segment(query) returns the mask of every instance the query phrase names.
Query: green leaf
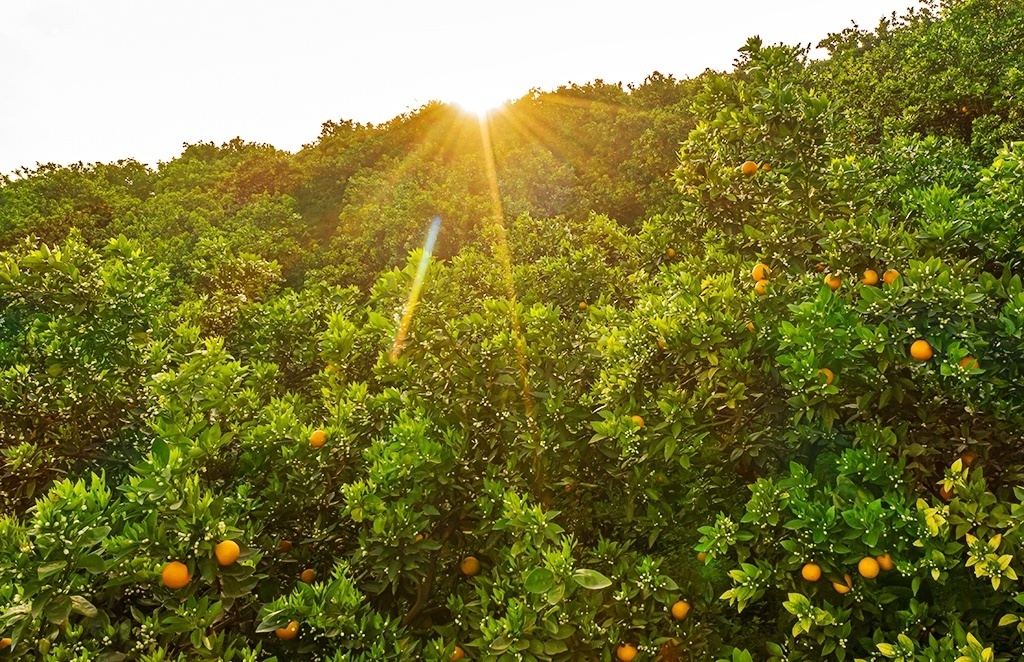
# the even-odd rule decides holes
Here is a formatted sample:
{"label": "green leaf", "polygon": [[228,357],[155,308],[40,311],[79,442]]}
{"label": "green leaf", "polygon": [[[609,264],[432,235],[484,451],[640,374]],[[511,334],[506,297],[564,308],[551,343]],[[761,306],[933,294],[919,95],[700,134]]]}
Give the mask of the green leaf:
{"label": "green leaf", "polygon": [[527,577],[525,584],[527,591],[536,594],[544,593],[552,588],[554,581],[554,573],[546,568],[539,567],[532,570]]}
{"label": "green leaf", "polygon": [[592,590],[597,590],[605,588],[611,585],[612,581],[602,574],[596,571],[588,569],[580,569],[574,573],[573,578],[580,586]]}

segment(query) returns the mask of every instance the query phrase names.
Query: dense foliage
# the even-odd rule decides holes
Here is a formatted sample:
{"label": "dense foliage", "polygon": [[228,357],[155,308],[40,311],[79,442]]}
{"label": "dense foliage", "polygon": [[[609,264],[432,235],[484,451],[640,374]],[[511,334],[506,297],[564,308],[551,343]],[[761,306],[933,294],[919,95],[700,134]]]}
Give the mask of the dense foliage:
{"label": "dense foliage", "polygon": [[[952,0],[865,31],[855,27],[822,41],[832,57],[809,63],[805,49],[747,42],[732,71],[680,81],[656,73],[634,89],[598,82],[531,94],[481,121],[438,103],[379,127],[328,121],[317,141],[295,154],[245,142],[187,145],[180,157],[153,170],[135,162],[26,169],[0,186],[0,658],[28,660],[720,660],[1010,661],[1024,658],[1024,595],[1019,588],[1024,540],[1024,145],[1020,85],[1024,62],[1021,6],[1009,0]],[[433,252],[423,251],[426,228],[439,215],[442,229]]]}

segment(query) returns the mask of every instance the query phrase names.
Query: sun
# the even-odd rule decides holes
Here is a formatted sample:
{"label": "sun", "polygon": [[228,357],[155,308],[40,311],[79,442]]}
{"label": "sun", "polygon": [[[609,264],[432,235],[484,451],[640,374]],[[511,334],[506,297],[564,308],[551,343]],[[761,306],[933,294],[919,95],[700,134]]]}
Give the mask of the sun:
{"label": "sun", "polygon": [[468,113],[476,114],[479,117],[484,117],[493,111],[505,104],[508,100],[498,94],[483,90],[469,91],[459,95],[458,99],[452,103]]}

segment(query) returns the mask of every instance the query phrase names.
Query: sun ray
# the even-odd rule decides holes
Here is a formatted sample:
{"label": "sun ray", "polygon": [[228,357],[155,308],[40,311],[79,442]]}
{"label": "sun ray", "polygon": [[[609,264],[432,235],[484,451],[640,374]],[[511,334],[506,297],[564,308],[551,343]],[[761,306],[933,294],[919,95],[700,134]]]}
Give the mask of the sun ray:
{"label": "sun ray", "polygon": [[390,354],[390,358],[393,362],[398,358],[407,338],[413,315],[421,293],[426,274],[441,225],[441,219],[438,215],[433,220],[427,234],[423,252],[407,299],[393,345]]}

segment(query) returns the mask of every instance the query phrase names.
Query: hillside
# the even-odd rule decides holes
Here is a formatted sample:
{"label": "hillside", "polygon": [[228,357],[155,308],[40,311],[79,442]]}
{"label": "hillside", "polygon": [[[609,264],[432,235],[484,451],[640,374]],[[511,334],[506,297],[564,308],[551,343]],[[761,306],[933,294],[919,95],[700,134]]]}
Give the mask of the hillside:
{"label": "hillside", "polygon": [[[0,187],[0,660],[334,660],[615,660],[1007,662],[1024,658],[1024,600],[1021,596],[1024,445],[1024,5],[1008,0],[951,0],[864,31],[856,26],[821,40],[830,57],[811,61],[807,49],[748,40],[731,70],[682,80],[656,73],[633,88],[598,81],[530,94],[481,120],[438,102],[379,126],[327,121],[318,139],[294,154],[246,141],[186,145],[180,157],[151,169],[135,161],[23,170]],[[427,231],[440,218],[436,245]]]}

